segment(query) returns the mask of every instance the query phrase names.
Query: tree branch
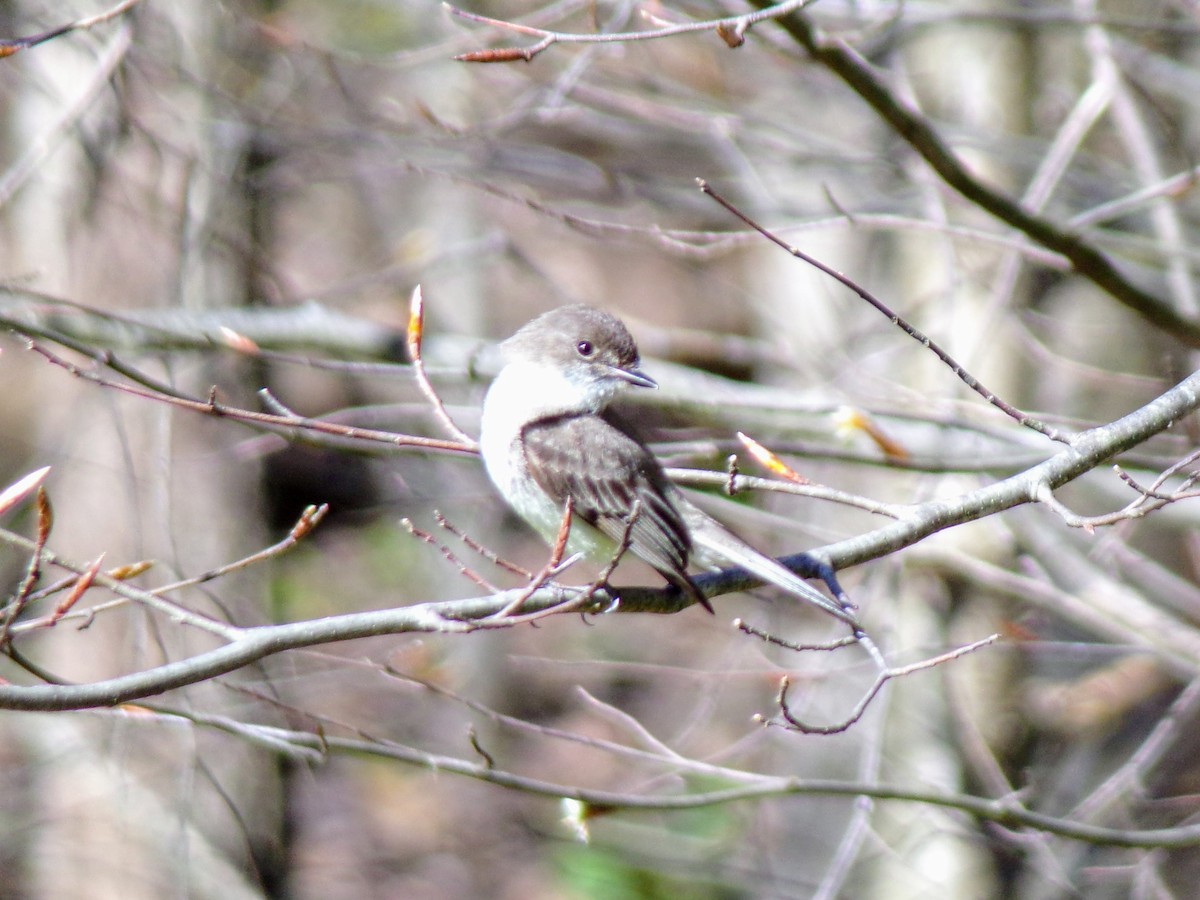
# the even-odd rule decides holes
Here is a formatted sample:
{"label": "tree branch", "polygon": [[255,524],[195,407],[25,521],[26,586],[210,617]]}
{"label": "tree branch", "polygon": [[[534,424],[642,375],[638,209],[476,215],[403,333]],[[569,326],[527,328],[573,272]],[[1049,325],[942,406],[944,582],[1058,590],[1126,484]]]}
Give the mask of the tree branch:
{"label": "tree branch", "polygon": [[[965,167],[925,117],[898,98],[860,55],[842,42],[824,37],[804,13],[794,12],[773,20],[815,59],[842,80],[930,165],[943,181],[968,200],[1048,249],[1067,258],[1076,272],[1157,327],[1193,347],[1200,347],[1200,323],[1179,313],[1156,296],[1131,282],[1107,256],[1079,235],[1029,212],[1007,195],[982,183]],[[771,5],[764,0],[751,0],[753,5],[763,10]]]}
{"label": "tree branch", "polygon": [[[393,609],[341,615],[288,624],[238,628],[190,614],[195,624],[228,639],[227,645],[152,669],[87,685],[0,685],[0,709],[59,710],[112,705],[149,696],[226,673],[285,650],[378,635],[406,633],[466,633],[488,627],[474,621],[495,615],[528,592],[526,587],[465,600],[422,603]],[[1071,446],[1021,474],[954,498],[913,505],[904,517],[865,534],[781,560],[800,573],[811,570],[814,558],[838,569],[892,553],[942,529],[972,521],[1037,499],[1041,491],[1060,487],[1110,457],[1171,426],[1200,405],[1200,376],[1198,372],[1140,409],[1112,423],[1076,435]],[[686,609],[692,602],[675,589],[621,588],[616,596],[606,589],[564,587],[551,583],[524,597],[521,609],[528,614],[572,602],[590,590],[597,609],[667,614]],[[737,568],[693,578],[706,599],[756,586],[762,583]],[[1200,664],[1200,650],[1190,638],[1191,631],[1183,629],[1155,649],[1167,658],[1176,670],[1196,672]],[[20,535],[0,530],[0,539],[31,552],[35,544]],[[51,552],[44,551],[45,565],[62,564]],[[179,617],[181,610],[172,604],[162,612]],[[105,585],[114,590],[130,590],[128,586],[115,582]]]}
{"label": "tree branch", "polygon": [[447,772],[536,795],[581,803],[600,811],[679,811],[722,805],[734,802],[789,796],[849,796],[918,803],[962,811],[981,820],[1008,827],[1028,828],[1095,845],[1152,849],[1186,848],[1200,845],[1200,824],[1145,830],[1102,827],[1031,811],[1012,797],[993,800],[965,794],[917,789],[892,784],[789,777],[759,776],[747,784],[677,795],[649,795],[593,789],[541,780],[499,768],[485,760],[476,762],[379,739],[348,738],[277,728],[254,727],[217,717],[183,711],[166,713],[232,732],[277,750],[283,745],[296,755],[339,753],[362,754],[399,761],[437,772]]}

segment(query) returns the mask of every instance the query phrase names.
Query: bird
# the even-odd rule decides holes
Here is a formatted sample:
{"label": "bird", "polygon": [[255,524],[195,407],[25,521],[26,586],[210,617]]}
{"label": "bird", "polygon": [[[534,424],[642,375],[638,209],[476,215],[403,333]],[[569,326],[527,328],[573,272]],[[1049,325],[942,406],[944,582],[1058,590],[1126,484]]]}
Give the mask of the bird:
{"label": "bird", "polygon": [[858,622],[851,610],[823,595],[776,560],[762,554],[688,500],[668,478],[656,457],[611,411],[608,405],[627,388],[657,389],[657,383],[641,369],[638,347],[624,323],[612,313],[587,304],[554,308],[528,322],[500,345],[504,364],[485,395],[480,426],[480,451],[487,474],[509,506],[552,546],[557,540],[568,504],[572,515],[566,550],[601,564],[612,560],[622,542],[683,594],[712,613],[713,607],[689,576],[689,566],[732,564],[851,625],[857,632]]}

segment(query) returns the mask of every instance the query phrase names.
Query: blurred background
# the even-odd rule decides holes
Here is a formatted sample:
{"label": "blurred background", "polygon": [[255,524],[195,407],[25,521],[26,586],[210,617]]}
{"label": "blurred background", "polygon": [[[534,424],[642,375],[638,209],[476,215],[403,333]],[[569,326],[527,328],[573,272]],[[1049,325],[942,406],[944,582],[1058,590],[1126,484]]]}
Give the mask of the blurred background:
{"label": "blurred background", "polygon": [[[1148,402],[1195,368],[1192,338],[1132,311],[1051,251],[950,189],[895,130],[777,23],[759,22],[734,49],[711,30],[631,43],[556,44],[529,61],[472,65],[455,54],[536,44],[537,37],[462,19],[430,0],[218,2],[143,0],[117,16],[0,59],[0,315],[53,353],[115,382],[113,356],[174,390],[258,410],[262,387],[294,412],[410,434],[444,436],[404,363],[409,292],[424,285],[427,366],[453,418],[474,435],[497,341],[546,308],[586,301],[625,317],[661,390],[632,411],[668,465],[723,471],[744,430],[816,483],[893,505],[954,496],[1028,468],[1059,448],[989,408],[928,352],[845,288],[753,234],[695,187],[696,177],[914,322],[1001,397],[1067,430],[1108,422]],[[815,724],[843,721],[875,675],[861,651],[791,652],[731,628],[737,616],[782,638],[811,644],[840,635],[835,623],[768,591],[719,598],[716,614],[564,616],[501,632],[383,637],[292,652],[136,707],[55,714],[0,712],[0,897],[600,898],[1188,896],[1200,876],[1200,852],[1108,848],[1000,827],[933,806],[785,795],[676,812],[617,812],[592,818],[584,845],[556,800],[382,757],[332,752],[318,765],[231,733],[235,722],[354,737],[480,762],[544,781],[629,794],[679,794],[791,775],[1005,796],[1015,791],[1034,810],[1113,828],[1170,827],[1197,810],[1197,506],[1181,503],[1106,527],[1078,528],[1040,506],[983,518],[841,575],[890,662],[908,664],[999,631],[1002,644],[890,685],[854,727],[830,737],[762,727],[786,672],[794,711]],[[535,570],[548,553],[497,501],[475,457],[294,441],[94,384],[32,352],[16,331],[0,336],[0,483],[49,464],[55,553],[114,566],[153,559],[145,587],[199,574],[280,540],[307,504],[330,503],[329,519],[293,551],[178,595],[190,607],[246,626],[478,595],[482,589],[400,524],[406,516],[504,588],[520,584],[438,528],[435,510],[486,547]],[[854,49],[895,97],[924,114],[974,179],[1096,247],[1179,320],[1196,321],[1198,8],[1191,2],[817,2],[804,13],[836,45]],[[211,639],[129,604],[13,638],[19,652],[65,681],[100,680],[206,650]],[[848,505],[797,497],[709,493],[705,504],[763,550],[794,553],[868,531],[890,520]],[[740,2],[513,1],[463,4],[476,13],[572,33],[636,31],[747,13]],[[30,36],[109,9],[101,2],[23,0],[0,6],[0,38]],[[1183,422],[1121,460],[1143,486],[1195,448],[1194,423]],[[1117,511],[1136,495],[1105,466],[1057,495],[1081,516]],[[24,579],[29,557],[5,544],[0,565],[6,599]],[[846,407],[871,417],[902,453],[844,425]],[[223,325],[280,354],[240,355],[224,343]],[[616,583],[659,585],[653,572],[627,563]],[[29,509],[1,523],[25,535],[36,527]],[[29,684],[32,675],[3,658],[0,678]]]}

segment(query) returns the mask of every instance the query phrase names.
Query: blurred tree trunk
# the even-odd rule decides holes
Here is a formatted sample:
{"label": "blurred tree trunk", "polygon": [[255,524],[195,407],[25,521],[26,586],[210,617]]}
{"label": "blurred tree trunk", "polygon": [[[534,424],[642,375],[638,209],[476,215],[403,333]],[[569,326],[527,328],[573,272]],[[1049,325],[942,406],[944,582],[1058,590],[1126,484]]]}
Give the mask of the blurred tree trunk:
{"label": "blurred tree trunk", "polygon": [[[241,194],[239,176],[253,132],[229,117],[206,85],[219,85],[231,53],[217,4],[155,3],[108,26],[49,43],[15,61],[27,82],[8,110],[8,146],[19,153],[44,136],[50,146],[6,210],[7,271],[29,273],[39,290],[113,310],[171,305],[192,310],[242,304],[251,293],[251,266],[229,246],[250,254],[254,196]],[[196,734],[183,720],[175,730],[142,730],[135,715],[115,714],[12,718],[34,775],[27,820],[37,823],[22,892],[32,898],[234,898],[259,896],[282,851],[278,760],[234,740]],[[255,502],[255,465],[217,465],[220,434],[163,406],[103,395],[57,369],[24,361],[31,383],[57,399],[38,413],[35,457],[55,466],[49,487],[58,511],[53,540],[70,559],[93,559],[103,552],[108,567],[148,558],[171,574],[195,573],[240,556],[265,540]],[[36,647],[40,664],[68,680],[104,677],[194,651],[197,637],[152,621],[137,608],[128,608],[85,634],[57,631]],[[143,65],[168,59],[189,76],[165,88],[174,94],[149,104],[113,93],[126,88],[119,70],[132,59]],[[56,4],[53,9],[31,2],[22,21],[56,25],[98,11],[95,3]],[[261,582],[239,578],[243,608],[209,612],[247,622],[263,619]],[[167,382],[178,374],[169,363],[142,358],[139,363]],[[255,56],[237,56],[241,78],[254,78]],[[147,130],[170,135],[157,149],[145,140]],[[225,706],[231,699],[213,686],[209,703]]]}

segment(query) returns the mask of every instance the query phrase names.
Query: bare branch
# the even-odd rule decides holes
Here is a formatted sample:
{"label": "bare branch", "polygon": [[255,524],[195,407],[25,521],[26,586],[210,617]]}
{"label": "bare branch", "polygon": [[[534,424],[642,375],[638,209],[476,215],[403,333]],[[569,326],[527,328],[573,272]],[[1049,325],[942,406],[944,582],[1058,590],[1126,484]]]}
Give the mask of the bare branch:
{"label": "bare branch", "polygon": [[168,386],[157,386],[153,389],[147,389],[106,379],[65,360],[38,344],[32,343],[30,348],[51,362],[83,380],[141,398],[169,404],[189,411],[233,420],[284,433],[302,431],[311,431],[347,439],[381,443],[397,447],[408,447],[473,455],[477,450],[460,442],[397,434],[337,424],[288,413],[276,414],[260,413],[225,405],[217,400],[215,387],[207,400],[184,396]]}
{"label": "bare branch", "polygon": [[[481,622],[520,598],[527,615],[549,609],[574,610],[584,603],[625,612],[672,613],[688,607],[691,601],[672,589],[621,588],[618,608],[610,591],[595,585],[580,591],[547,583],[526,597],[527,588],[469,600],[417,604],[399,609],[368,612],[285,625],[238,628],[219,623],[100,575],[96,584],[226,638],[230,643],[213,651],[143,672],[88,686],[0,686],[0,709],[68,709],[125,702],[226,673],[283,650],[378,634],[411,632],[462,633],[497,625]],[[1036,499],[1042,490],[1061,486],[1114,455],[1167,428],[1200,405],[1200,376],[1198,372],[1144,407],[1113,423],[1076,435],[1071,446],[1028,471],[950,500],[938,500],[916,505],[905,518],[869,533],[781,561],[805,572],[816,557],[837,569],[894,551],[946,527],[978,519]],[[760,583],[743,571],[735,569],[695,577],[694,581],[706,598],[744,589]],[[0,540],[31,552],[37,544],[11,532],[0,531]],[[69,565],[47,551],[44,555],[45,564],[63,566],[81,574],[87,568]],[[860,636],[859,643],[874,657],[879,652]],[[514,624],[519,617],[511,617],[504,625]]]}
{"label": "bare branch", "polygon": [[743,45],[745,33],[757,22],[785,15],[811,4],[815,0],[787,0],[754,13],[700,22],[682,23],[643,31],[589,34],[558,32],[509,21],[491,18],[463,10],[444,2],[443,7],[453,16],[482,25],[486,25],[528,36],[540,38],[537,43],[523,48],[492,48],[460,54],[453,58],[458,61],[484,63],[522,61],[529,62],[537,55],[556,43],[571,44],[589,44],[620,43],[667,38],[694,32],[713,32],[731,49]]}
{"label": "bare branch", "polygon": [[127,12],[141,0],[124,0],[107,11],[91,17],[81,19],[32,36],[14,39],[0,39],[0,59],[45,42],[78,30],[85,30],[108,21]]}
{"label": "bare branch", "polygon": [[887,784],[771,776],[760,776],[750,784],[675,795],[649,795],[589,789],[520,775],[484,761],[469,761],[412,747],[391,741],[348,738],[234,723],[223,717],[206,716],[174,709],[169,714],[231,732],[247,732],[244,736],[257,741],[253,732],[290,744],[296,752],[360,754],[401,762],[432,771],[449,773],[556,800],[567,799],[601,810],[646,811],[688,810],[772,797],[801,796],[868,796],[877,800],[911,802],[957,810],[991,823],[1012,828],[1026,828],[1096,845],[1150,849],[1188,848],[1200,845],[1200,824],[1143,830],[1102,827],[1031,811],[1013,797],[994,800],[968,795]]}
{"label": "bare branch", "polygon": [[[976,178],[943,141],[931,123],[908,104],[900,100],[861,57],[842,42],[826,38],[803,13],[794,13],[774,20],[818,62],[840,78],[931,166],[943,181],[967,199],[1050,250],[1067,257],[1075,271],[1159,329],[1193,347],[1200,346],[1200,323],[1178,312],[1121,272],[1111,259],[1078,234],[1025,210],[1018,202]],[[768,7],[766,0],[750,0],[762,10]]]}
{"label": "bare branch", "polygon": [[782,240],[779,236],[759,224],[715,191],[702,179],[697,179],[699,189],[744,223],[791,255],[811,265],[850,289],[912,338],[935,354],[961,381],[991,404],[1020,424],[1044,435],[1052,440],[1069,443],[1069,437],[1039,420],[1020,411],[988,389],[966,370],[938,344],[906,320],[893,311],[871,293],[848,277]]}
{"label": "bare branch", "polygon": [[998,633],[928,659],[902,667],[881,669],[874,681],[846,719],[838,723],[827,725],[813,725],[805,722],[792,712],[788,699],[791,683],[787,676],[781,678],[777,701],[783,721],[756,716],[756,720],[767,726],[773,725],[806,734],[832,735],[846,731],[860,719],[870,704],[888,681],[943,664],[992,644],[1001,639]]}

